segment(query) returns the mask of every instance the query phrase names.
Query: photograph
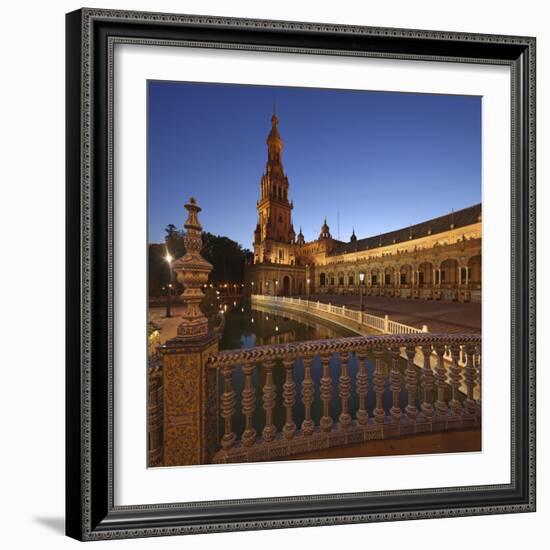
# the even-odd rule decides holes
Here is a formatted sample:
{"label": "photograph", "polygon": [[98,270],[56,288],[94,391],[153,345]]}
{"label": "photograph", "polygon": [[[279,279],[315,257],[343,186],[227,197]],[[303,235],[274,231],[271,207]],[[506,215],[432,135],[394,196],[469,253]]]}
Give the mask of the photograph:
{"label": "photograph", "polygon": [[481,96],[155,80],[149,79],[147,85],[147,251],[147,394],[147,464],[149,468],[271,461],[341,459],[449,453],[478,453],[482,451],[482,100]]}

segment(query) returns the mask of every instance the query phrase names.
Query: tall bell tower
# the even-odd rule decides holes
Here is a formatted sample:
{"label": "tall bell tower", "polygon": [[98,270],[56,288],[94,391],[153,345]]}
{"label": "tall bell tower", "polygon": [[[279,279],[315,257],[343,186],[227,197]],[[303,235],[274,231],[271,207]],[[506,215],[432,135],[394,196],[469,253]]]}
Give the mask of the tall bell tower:
{"label": "tall bell tower", "polygon": [[268,155],[265,172],[261,177],[260,188],[260,198],[257,202],[258,218],[258,223],[254,234],[255,262],[269,261],[279,263],[291,263],[291,249],[281,245],[292,245],[296,239],[291,217],[293,206],[288,197],[289,187],[288,179],[284,172],[282,160],[283,143],[278,130],[278,119],[275,108],[271,120],[271,129],[267,139],[267,151]]}

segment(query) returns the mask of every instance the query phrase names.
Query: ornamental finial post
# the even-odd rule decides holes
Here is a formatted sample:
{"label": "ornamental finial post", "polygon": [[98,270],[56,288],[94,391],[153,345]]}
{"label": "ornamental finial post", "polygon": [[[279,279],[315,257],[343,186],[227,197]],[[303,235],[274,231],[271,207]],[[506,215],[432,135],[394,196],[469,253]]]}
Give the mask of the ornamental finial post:
{"label": "ornamental finial post", "polygon": [[181,296],[183,303],[182,321],[179,325],[177,331],[177,340],[199,340],[208,336],[208,320],[200,309],[200,304],[203,298],[202,286],[207,283],[209,274],[214,267],[200,255],[203,246],[201,233],[202,227],[197,216],[201,210],[195,198],[191,197],[185,207],[188,212],[188,216],[184,225],[185,231],[184,242],[186,250],[185,255],[174,262],[173,267],[179,282],[183,284],[184,290]]}
{"label": "ornamental finial post", "polygon": [[217,352],[221,331],[209,330],[208,320],[199,307],[203,297],[202,287],[206,284],[213,266],[201,256],[202,242],[201,225],[197,216],[201,210],[194,197],[185,205],[188,215],[185,225],[184,243],[187,253],[172,264],[178,280],[185,287],[181,297],[183,309],[175,337],[167,341],[159,350],[162,356],[163,428],[162,466],[175,466],[210,463],[217,444],[219,412],[217,400],[218,372],[207,367],[208,358]]}

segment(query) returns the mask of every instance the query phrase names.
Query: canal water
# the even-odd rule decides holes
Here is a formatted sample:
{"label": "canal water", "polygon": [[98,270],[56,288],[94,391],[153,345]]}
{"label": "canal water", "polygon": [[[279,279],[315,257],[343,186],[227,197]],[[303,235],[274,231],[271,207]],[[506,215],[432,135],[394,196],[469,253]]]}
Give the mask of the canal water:
{"label": "canal water", "polygon": [[[341,337],[358,336],[353,331],[329,322],[321,322],[316,318],[300,314],[272,310],[245,302],[227,303],[225,331],[220,344],[220,350],[250,348],[254,346]],[[285,422],[285,411],[282,395],[285,378],[285,369],[279,360],[273,371],[274,384],[276,389],[276,406],[273,413],[274,423],[280,432]],[[258,365],[253,374],[253,381],[256,392],[256,408],[253,415],[253,422],[259,436],[265,424],[265,412],[262,406],[262,388],[266,381],[262,366]],[[241,396],[244,385],[244,378],[241,368],[234,370],[233,385],[237,401],[236,412],[233,418],[233,430],[239,438],[244,429],[244,418],[241,411]],[[301,385],[304,378],[304,367],[301,359],[297,359],[293,370],[296,389],[296,403],[293,409],[293,418],[298,430],[304,418],[304,407],[301,397]],[[330,413],[335,423],[341,411],[341,402],[338,396],[340,363],[336,353],[330,361],[330,373],[332,381],[332,395],[330,405]],[[311,370],[314,383],[314,398],[312,408],[312,416],[317,426],[322,415],[322,402],[320,396],[320,381],[322,374],[322,365],[319,357],[315,356],[312,363]],[[358,361],[354,354],[350,354],[348,369],[351,380],[351,396],[348,409],[353,419],[358,408],[358,397],[356,391],[356,380]],[[370,417],[375,407],[375,397],[373,389],[374,358],[371,354],[367,359],[368,393],[366,407]],[[389,370],[391,366],[391,359],[388,353],[383,359],[385,386],[383,405],[388,414],[392,404],[392,396],[389,384]],[[404,377],[407,362],[400,358],[399,365],[402,377],[401,386],[400,405],[404,409],[408,403]],[[415,406],[420,407],[421,395],[418,387]],[[223,381],[220,375],[219,386],[219,394],[223,393]],[[446,400],[450,398],[450,388],[447,388]],[[221,424],[220,431],[224,431]]]}

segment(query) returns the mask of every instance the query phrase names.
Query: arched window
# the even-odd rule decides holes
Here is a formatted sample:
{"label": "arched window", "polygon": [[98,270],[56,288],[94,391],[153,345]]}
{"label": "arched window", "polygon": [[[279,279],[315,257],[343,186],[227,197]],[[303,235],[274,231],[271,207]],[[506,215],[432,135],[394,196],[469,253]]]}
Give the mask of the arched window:
{"label": "arched window", "polygon": [[326,285],[326,277],[324,273],[321,273],[320,276],[320,286],[323,287]]}

